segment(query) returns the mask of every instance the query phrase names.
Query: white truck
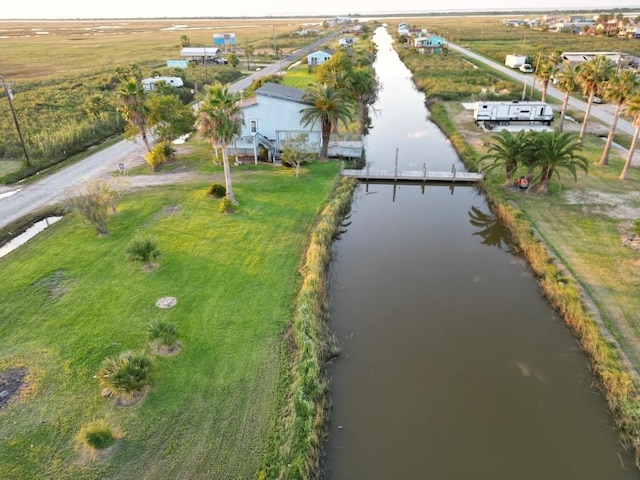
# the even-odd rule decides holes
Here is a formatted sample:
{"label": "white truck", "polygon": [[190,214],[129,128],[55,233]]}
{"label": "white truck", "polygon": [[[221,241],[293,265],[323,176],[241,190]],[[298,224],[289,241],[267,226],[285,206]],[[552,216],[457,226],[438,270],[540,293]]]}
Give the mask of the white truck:
{"label": "white truck", "polygon": [[547,103],[538,101],[530,101],[526,102],[516,101],[509,102],[493,101],[485,101],[481,102],[475,102],[473,116],[476,125],[481,124],[486,128],[490,130],[496,125],[507,125],[515,123],[539,124],[550,125],[554,119],[554,115],[551,108]]}
{"label": "white truck", "polygon": [[527,57],[523,55],[515,54],[507,54],[505,60],[505,66],[516,69],[525,64],[527,64]]}

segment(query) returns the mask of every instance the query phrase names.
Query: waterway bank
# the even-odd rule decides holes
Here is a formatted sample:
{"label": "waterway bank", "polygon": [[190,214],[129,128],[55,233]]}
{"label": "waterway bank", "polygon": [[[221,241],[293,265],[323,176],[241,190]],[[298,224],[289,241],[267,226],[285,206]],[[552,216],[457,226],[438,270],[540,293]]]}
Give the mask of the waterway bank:
{"label": "waterway bank", "polygon": [[[636,465],[640,464],[640,418],[637,414],[640,409],[637,386],[638,371],[623,349],[602,320],[595,306],[613,300],[605,298],[590,298],[586,290],[571,272],[575,270],[553,252],[562,250],[563,246],[546,244],[544,239],[550,236],[544,230],[558,225],[534,225],[526,215],[526,209],[511,197],[505,197],[503,188],[484,181],[481,187],[488,199],[492,210],[509,231],[520,252],[534,272],[541,289],[551,306],[561,314],[564,321],[576,337],[582,349],[589,357],[592,370],[606,399],[608,407],[619,431],[622,444],[636,458]],[[463,161],[471,168],[476,168],[478,154],[464,139],[463,126],[454,122],[442,104],[435,102],[429,106],[432,119],[451,141]]]}
{"label": "waterway bank", "polygon": [[320,462],[323,442],[326,436],[328,406],[326,362],[337,354],[337,346],[327,325],[329,303],[328,294],[328,270],[332,258],[333,242],[340,228],[340,224],[350,208],[357,181],[350,179],[342,179],[328,204],[320,214],[310,236],[310,240],[301,269],[302,285],[294,303],[292,325],[283,339],[278,397],[282,399],[277,410],[275,427],[271,436],[263,464],[257,475],[257,479],[288,478],[313,479],[320,477]]}

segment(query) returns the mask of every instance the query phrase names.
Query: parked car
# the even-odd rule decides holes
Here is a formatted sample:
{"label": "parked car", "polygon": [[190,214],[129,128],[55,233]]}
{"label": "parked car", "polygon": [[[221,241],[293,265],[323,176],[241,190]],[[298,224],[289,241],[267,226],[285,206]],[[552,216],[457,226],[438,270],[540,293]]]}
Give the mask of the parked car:
{"label": "parked car", "polygon": [[533,67],[529,64],[524,64],[519,67],[519,70],[524,73],[531,73],[534,71]]}
{"label": "parked car", "polygon": [[[594,96],[593,99],[593,103],[600,104],[604,103],[602,99],[600,97]],[[589,100],[589,96],[587,95],[583,95],[583,101],[587,102]]]}
{"label": "parked car", "polygon": [[221,57],[217,57],[213,59],[214,63],[215,63],[223,65],[228,64],[228,62],[225,58]]}

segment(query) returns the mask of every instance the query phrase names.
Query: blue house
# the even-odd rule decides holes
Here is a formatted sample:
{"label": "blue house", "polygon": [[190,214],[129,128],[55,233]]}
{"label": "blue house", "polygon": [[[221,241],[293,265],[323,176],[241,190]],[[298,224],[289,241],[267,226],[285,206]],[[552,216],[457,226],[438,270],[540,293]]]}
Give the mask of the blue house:
{"label": "blue house", "polygon": [[431,34],[426,36],[415,38],[413,42],[414,47],[418,53],[427,54],[437,54],[442,53],[445,42],[444,38],[434,34]]}

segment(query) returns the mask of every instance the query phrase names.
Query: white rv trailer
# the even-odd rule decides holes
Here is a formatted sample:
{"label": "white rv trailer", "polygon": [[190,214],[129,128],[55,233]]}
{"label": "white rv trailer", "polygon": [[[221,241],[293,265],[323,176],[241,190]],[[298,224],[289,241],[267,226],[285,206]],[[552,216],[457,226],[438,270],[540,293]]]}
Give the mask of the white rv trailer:
{"label": "white rv trailer", "polygon": [[505,65],[509,67],[514,69],[518,68],[522,65],[527,63],[527,58],[525,55],[513,54],[508,54],[505,58]]}
{"label": "white rv trailer", "polygon": [[476,125],[481,123],[488,127],[495,125],[507,125],[513,123],[541,124],[550,125],[554,117],[552,109],[547,103],[538,101],[515,101],[509,102],[491,101],[475,102],[473,115]]}

